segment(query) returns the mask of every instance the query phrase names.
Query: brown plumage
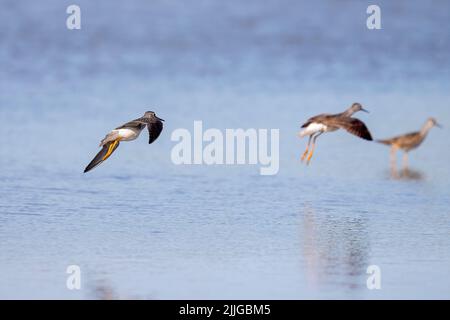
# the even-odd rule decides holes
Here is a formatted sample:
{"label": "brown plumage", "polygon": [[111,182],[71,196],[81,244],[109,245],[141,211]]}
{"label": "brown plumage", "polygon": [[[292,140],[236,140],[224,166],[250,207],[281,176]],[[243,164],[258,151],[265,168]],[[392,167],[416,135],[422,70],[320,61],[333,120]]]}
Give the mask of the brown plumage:
{"label": "brown plumage", "polygon": [[414,132],[406,134],[403,135],[388,139],[382,140],[377,140],[377,142],[387,145],[394,146],[399,149],[401,149],[407,152],[408,152],[413,149],[418,147],[424,141],[425,137],[425,136],[420,133],[422,132]]}
{"label": "brown plumage", "polygon": [[372,141],[373,139],[370,132],[365,124],[360,120],[355,118],[347,117],[339,117],[337,118],[333,118],[328,120],[329,125],[338,127],[343,129],[352,134],[365,140]]}
{"label": "brown plumage", "polygon": [[141,118],[128,122],[121,126],[120,126],[108,133],[100,143],[101,150],[88,165],[83,172],[88,172],[110,157],[113,152],[118,148],[120,141],[130,141],[137,138],[142,130],[147,126],[149,135],[149,144],[153,143],[160,135],[163,129],[163,119],[159,119],[153,111],[147,111]]}
{"label": "brown plumage", "polygon": [[377,140],[377,142],[387,145],[391,146],[391,161],[392,169],[395,169],[396,157],[396,152],[400,149],[404,151],[404,169],[407,169],[408,165],[408,152],[420,146],[425,139],[431,129],[436,126],[441,127],[434,118],[429,118],[423,126],[420,131],[410,133],[394,137],[389,139]]}
{"label": "brown plumage", "polygon": [[[301,162],[307,159],[307,165],[310,161],[314,152],[316,140],[319,136],[326,132],[332,132],[339,129],[343,129],[350,133],[363,139],[371,141],[372,140],[372,136],[366,125],[360,120],[352,117],[353,114],[359,111],[363,111],[368,112],[358,103],[354,103],[350,108],[343,112],[338,114],[322,114],[309,119],[300,127],[303,129],[300,133],[300,137],[309,136],[309,140],[306,149],[301,158]],[[311,142],[312,140],[312,146],[311,151],[309,153]]]}
{"label": "brown plumage", "polygon": [[133,128],[137,130],[142,130],[147,126],[149,137],[149,144],[153,143],[159,136],[163,129],[163,120],[155,116],[153,117],[145,117],[144,115],[144,117],[131,121],[121,126],[116,128],[116,130],[118,129],[129,128]]}

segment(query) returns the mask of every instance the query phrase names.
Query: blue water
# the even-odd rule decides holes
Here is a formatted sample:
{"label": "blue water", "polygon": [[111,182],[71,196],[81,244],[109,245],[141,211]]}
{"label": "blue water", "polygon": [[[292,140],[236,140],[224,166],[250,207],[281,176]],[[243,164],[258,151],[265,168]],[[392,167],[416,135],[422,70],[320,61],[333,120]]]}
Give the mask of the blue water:
{"label": "blue water", "polygon": [[[82,11],[82,30],[70,31],[65,28],[66,9],[73,1],[1,1],[0,21],[0,299],[26,298],[101,299],[107,290],[113,298],[190,299],[351,299],[450,298],[450,168],[449,164],[450,88],[450,3],[446,1],[378,1],[382,11],[382,30],[369,31],[366,27],[368,1],[176,1],[76,1]],[[193,129],[194,120],[202,120],[205,128],[280,128],[280,172],[274,176],[259,176],[259,166],[175,166],[170,159],[172,131],[179,128]],[[389,152],[385,146],[360,140],[342,131],[321,136],[311,166],[300,165],[299,158],[307,142],[296,137],[300,125],[310,116],[323,112],[339,112],[358,100],[372,113],[356,115],[365,122],[377,139],[419,129],[428,116],[435,116],[445,129],[433,129],[424,144],[410,155],[411,177],[396,180],[389,174]],[[151,109],[167,121],[161,137],[149,147],[145,132],[136,142],[124,143],[110,159],[87,175],[81,172],[98,150],[97,145],[109,130],[141,115]],[[82,289],[73,291],[66,289],[67,265],[79,265],[82,272]],[[381,270],[381,290],[367,290],[367,266],[376,264]]]}

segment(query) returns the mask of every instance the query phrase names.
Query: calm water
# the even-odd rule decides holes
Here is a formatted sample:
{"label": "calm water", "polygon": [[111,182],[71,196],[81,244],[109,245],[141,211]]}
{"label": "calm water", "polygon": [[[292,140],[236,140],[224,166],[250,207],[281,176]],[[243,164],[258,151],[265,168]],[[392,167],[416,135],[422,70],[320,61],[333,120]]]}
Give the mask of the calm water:
{"label": "calm water", "polygon": [[[236,1],[129,1],[112,5],[110,1],[77,1],[82,11],[82,30],[70,31],[65,28],[66,8],[73,1],[1,1],[0,19],[0,298],[102,298],[102,292],[110,291],[115,298],[228,298],[311,299],[450,298],[450,141],[447,136],[450,125],[450,27],[450,3],[446,1],[377,1],[382,9],[382,30],[370,31],[365,27],[367,1]],[[171,132],[178,128],[193,129],[193,120],[203,120],[204,128],[280,128],[280,169],[277,176],[259,176],[259,166],[174,166],[170,160]],[[357,100],[372,112],[360,115],[377,139],[417,129],[432,115],[444,125],[444,130],[434,129],[422,147],[410,155],[413,174],[409,179],[392,179],[389,175],[388,148],[339,132],[321,137],[310,168],[298,163],[306,142],[295,137],[302,120],[321,112],[339,112]],[[149,147],[145,134],[133,143],[123,143],[111,159],[87,175],[81,172],[97,151],[98,142],[108,130],[137,117],[150,108],[167,121],[161,137]],[[82,271],[82,291],[66,290],[66,266],[78,264]],[[371,291],[366,288],[367,266],[379,265],[382,276],[382,290]]]}

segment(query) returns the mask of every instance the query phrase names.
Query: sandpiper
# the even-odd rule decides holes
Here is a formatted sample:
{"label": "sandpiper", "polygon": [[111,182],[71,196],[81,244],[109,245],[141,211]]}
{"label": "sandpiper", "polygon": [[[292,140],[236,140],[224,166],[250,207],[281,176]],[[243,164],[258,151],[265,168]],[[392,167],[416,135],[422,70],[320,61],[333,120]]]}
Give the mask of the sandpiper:
{"label": "sandpiper", "polygon": [[[371,135],[368,129],[364,123],[358,119],[352,117],[353,114],[359,111],[369,112],[358,103],[354,103],[350,108],[343,112],[338,114],[323,114],[310,118],[306,123],[302,125],[303,130],[299,133],[300,137],[309,136],[307,147],[301,158],[302,163],[307,158],[307,164],[309,164],[313,155],[317,138],[324,133],[335,131],[341,128],[363,139],[371,141],[373,140]],[[311,140],[312,144],[311,151],[310,150]]]}
{"label": "sandpiper", "polygon": [[83,172],[88,172],[106,160],[118,147],[120,141],[128,141],[135,140],[139,135],[143,129],[147,126],[149,134],[149,144],[153,143],[159,136],[163,128],[163,122],[164,120],[156,116],[155,112],[151,111],[148,111],[140,118],[129,122],[113,130],[105,136],[105,137],[100,143],[99,147],[103,147],[102,149],[88,165]]}
{"label": "sandpiper", "polygon": [[391,165],[393,169],[396,167],[396,154],[399,148],[404,151],[403,160],[403,166],[406,171],[408,167],[408,152],[420,146],[426,137],[431,128],[435,126],[441,128],[441,127],[434,118],[429,118],[422,127],[420,131],[410,133],[402,135],[389,139],[377,140],[377,142],[387,145],[391,146]]}

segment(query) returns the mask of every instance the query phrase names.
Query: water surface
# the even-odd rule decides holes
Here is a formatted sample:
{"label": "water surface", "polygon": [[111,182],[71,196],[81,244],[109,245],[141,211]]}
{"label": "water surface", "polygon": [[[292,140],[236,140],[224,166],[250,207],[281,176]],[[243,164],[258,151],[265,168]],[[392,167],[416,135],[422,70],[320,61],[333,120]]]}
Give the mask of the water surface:
{"label": "water surface", "polygon": [[[416,1],[378,1],[382,9],[382,30],[370,31],[365,27],[366,9],[370,3],[365,1],[210,1],[130,1],[112,4],[108,1],[77,1],[82,9],[82,30],[69,32],[65,27],[67,1],[2,1],[0,24],[0,298],[100,298],[105,286],[117,298],[179,299],[313,299],[450,298],[450,219],[449,172],[450,142],[446,137],[450,121],[449,95],[450,9],[448,1],[433,1],[431,5]],[[280,173],[275,176],[259,176],[259,166],[175,166],[170,160],[170,133],[177,128],[193,129],[193,120],[202,120],[205,128],[280,128]],[[369,143],[342,132],[321,136],[312,165],[307,168],[298,162],[306,142],[295,136],[301,123],[310,116],[323,112],[339,112],[357,100],[372,112],[358,115],[378,139],[420,128],[428,116],[435,116],[446,128],[433,130],[422,147],[410,155],[412,175],[393,180],[389,175],[389,155],[386,146]],[[137,117],[150,108],[167,121],[161,137],[150,147],[144,135],[132,143],[122,143],[118,151],[106,162],[87,175],[81,172],[97,151],[98,142],[108,130]],[[82,271],[82,291],[71,291],[66,288],[66,266],[78,264]],[[382,272],[382,290],[371,291],[366,288],[367,266],[378,265]]]}

